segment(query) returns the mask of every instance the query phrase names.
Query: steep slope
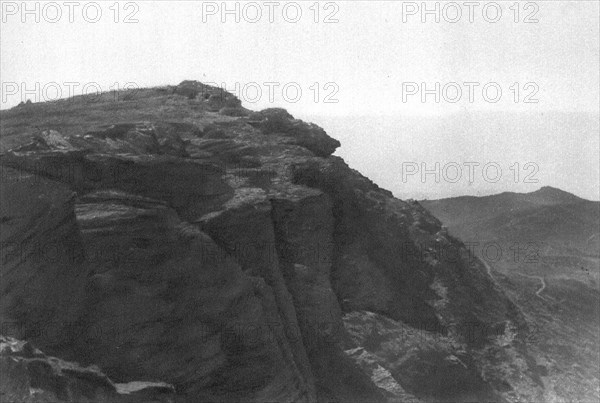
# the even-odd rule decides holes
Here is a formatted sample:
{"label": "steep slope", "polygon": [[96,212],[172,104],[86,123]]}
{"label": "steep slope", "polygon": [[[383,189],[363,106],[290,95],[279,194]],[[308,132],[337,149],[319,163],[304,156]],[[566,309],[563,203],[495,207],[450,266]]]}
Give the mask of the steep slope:
{"label": "steep slope", "polygon": [[449,232],[472,244],[474,253],[484,261],[490,272],[521,307],[537,331],[530,344],[530,349],[540,362],[545,362],[547,369],[541,372],[547,386],[544,400],[594,401],[600,398],[598,387],[600,324],[600,203],[581,199],[562,190],[546,187],[528,194],[507,193],[479,198],[467,197],[421,202],[447,225]]}
{"label": "steep slope", "polygon": [[[540,400],[541,383],[526,345],[529,328],[519,310],[461,242],[447,234],[440,222],[418,204],[400,201],[331,154],[340,144],[315,125],[299,121],[280,108],[253,113],[241,107],[238,99],[220,89],[189,81],[174,86],[95,98],[92,104],[81,98],[36,105],[24,105],[2,113],[2,169],[11,180],[2,182],[2,194],[16,195],[3,200],[2,231],[13,222],[7,242],[28,247],[33,235],[69,247],[80,260],[51,262],[28,259],[2,267],[2,321],[12,323],[9,335],[33,340],[46,351],[62,358],[101,366],[112,379],[123,382],[140,379],[173,383],[179,401],[400,401],[408,396],[414,400]],[[53,338],[34,330],[47,327],[36,320],[45,300],[53,308],[43,315],[54,324]],[[48,189],[21,185],[20,177],[43,182]],[[454,260],[439,255],[440,248],[454,250]],[[27,286],[29,277],[36,280],[36,299]],[[407,346],[398,343],[396,335],[408,332]],[[430,369],[440,367],[436,380],[428,376]],[[34,201],[51,199],[41,210]],[[421,345],[417,339],[424,334],[429,342]],[[61,231],[38,231],[59,227]]]}

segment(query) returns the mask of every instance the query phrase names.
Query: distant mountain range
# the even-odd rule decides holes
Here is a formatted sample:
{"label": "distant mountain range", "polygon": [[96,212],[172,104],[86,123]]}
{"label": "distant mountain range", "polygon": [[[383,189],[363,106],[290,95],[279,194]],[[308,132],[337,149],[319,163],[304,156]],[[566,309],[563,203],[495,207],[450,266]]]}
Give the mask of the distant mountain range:
{"label": "distant mountain range", "polygon": [[530,193],[507,192],[483,197],[467,196],[435,200],[425,200],[420,203],[442,221],[454,235],[466,241],[535,243],[547,254],[574,254],[588,256],[598,256],[600,245],[600,202],[586,200],[559,189],[547,186]]}

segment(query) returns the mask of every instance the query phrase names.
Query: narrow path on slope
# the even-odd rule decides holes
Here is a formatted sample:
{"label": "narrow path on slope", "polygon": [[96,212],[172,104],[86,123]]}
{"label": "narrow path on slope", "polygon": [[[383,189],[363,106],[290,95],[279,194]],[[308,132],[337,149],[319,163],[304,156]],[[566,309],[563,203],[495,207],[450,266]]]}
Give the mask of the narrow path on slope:
{"label": "narrow path on slope", "polygon": [[[541,283],[541,287],[536,291],[536,295],[541,299],[545,301],[546,301],[546,297],[545,299],[541,294],[542,291],[544,291],[547,285],[545,280],[542,276],[529,275],[519,272],[514,272],[518,275],[532,279],[536,279],[540,281]],[[486,268],[487,272],[490,277],[494,278],[491,267],[484,259],[480,259],[483,263]]]}
{"label": "narrow path on slope", "polygon": [[492,270],[490,266],[484,259],[480,259],[480,260],[484,265],[486,268],[487,272],[490,277],[494,278],[494,276],[492,274]]}
{"label": "narrow path on slope", "polygon": [[546,299],[540,295],[542,291],[546,288],[546,282],[544,278],[540,276],[530,275],[525,274],[520,272],[516,272],[518,275],[532,279],[536,279],[540,281],[541,283],[541,287],[536,291],[536,295],[540,298],[544,300]]}

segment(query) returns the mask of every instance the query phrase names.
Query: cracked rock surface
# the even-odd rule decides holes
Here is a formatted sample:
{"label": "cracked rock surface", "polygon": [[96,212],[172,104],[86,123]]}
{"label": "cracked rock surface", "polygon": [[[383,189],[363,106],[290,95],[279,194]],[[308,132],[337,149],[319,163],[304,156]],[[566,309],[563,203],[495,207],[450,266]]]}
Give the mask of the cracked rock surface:
{"label": "cracked rock surface", "polygon": [[[247,401],[310,402],[439,401],[447,398],[502,401],[539,400],[540,386],[529,368],[534,365],[523,340],[529,331],[521,313],[460,241],[449,236],[436,218],[417,203],[398,200],[332,154],[341,145],[318,126],[298,120],[282,109],[248,112],[232,94],[190,80],[175,86],[140,90],[117,101],[108,95],[90,103],[78,98],[2,111],[2,272],[0,317],[5,335],[31,341],[48,353],[86,366],[97,365],[118,384],[143,380],[173,385],[175,401]],[[405,335],[412,332],[428,335],[423,346]],[[508,344],[500,341],[509,325],[517,334]]]}

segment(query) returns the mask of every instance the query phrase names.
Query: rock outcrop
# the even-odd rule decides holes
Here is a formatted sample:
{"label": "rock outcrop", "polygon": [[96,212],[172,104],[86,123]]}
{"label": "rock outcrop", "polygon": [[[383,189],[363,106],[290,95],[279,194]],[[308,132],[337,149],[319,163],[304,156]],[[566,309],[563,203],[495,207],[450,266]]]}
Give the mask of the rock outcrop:
{"label": "rock outcrop", "polygon": [[[2,244],[2,322],[9,335],[32,341],[51,354],[87,365],[97,364],[114,382],[166,382],[175,386],[177,401],[225,401],[364,402],[470,398],[514,401],[539,397],[524,339],[529,329],[520,312],[460,241],[448,236],[439,222],[417,203],[400,201],[332,155],[340,144],[319,127],[296,119],[282,109],[248,112],[234,96],[218,88],[187,81],[178,86],[141,90],[116,104],[113,97],[82,105],[76,100],[28,106],[29,125],[45,129],[40,133],[22,129],[22,107],[2,113]],[[429,334],[427,345],[414,352],[397,335],[410,329]],[[36,244],[57,244],[56,258],[35,259]],[[44,325],[43,319],[52,323],[51,336]],[[52,123],[58,114],[64,126]]]}
{"label": "rock outcrop", "polygon": [[138,402],[173,403],[175,395],[175,390],[173,386],[162,382],[143,382],[139,381],[119,384],[113,382],[95,366],[82,367],[75,363],[64,361],[54,357],[47,356],[29,343],[8,337],[0,336],[0,368],[2,375],[0,386],[0,400],[5,403],[23,403],[46,402],[51,403],[60,401],[79,403],[87,402],[94,403],[129,403]]}

